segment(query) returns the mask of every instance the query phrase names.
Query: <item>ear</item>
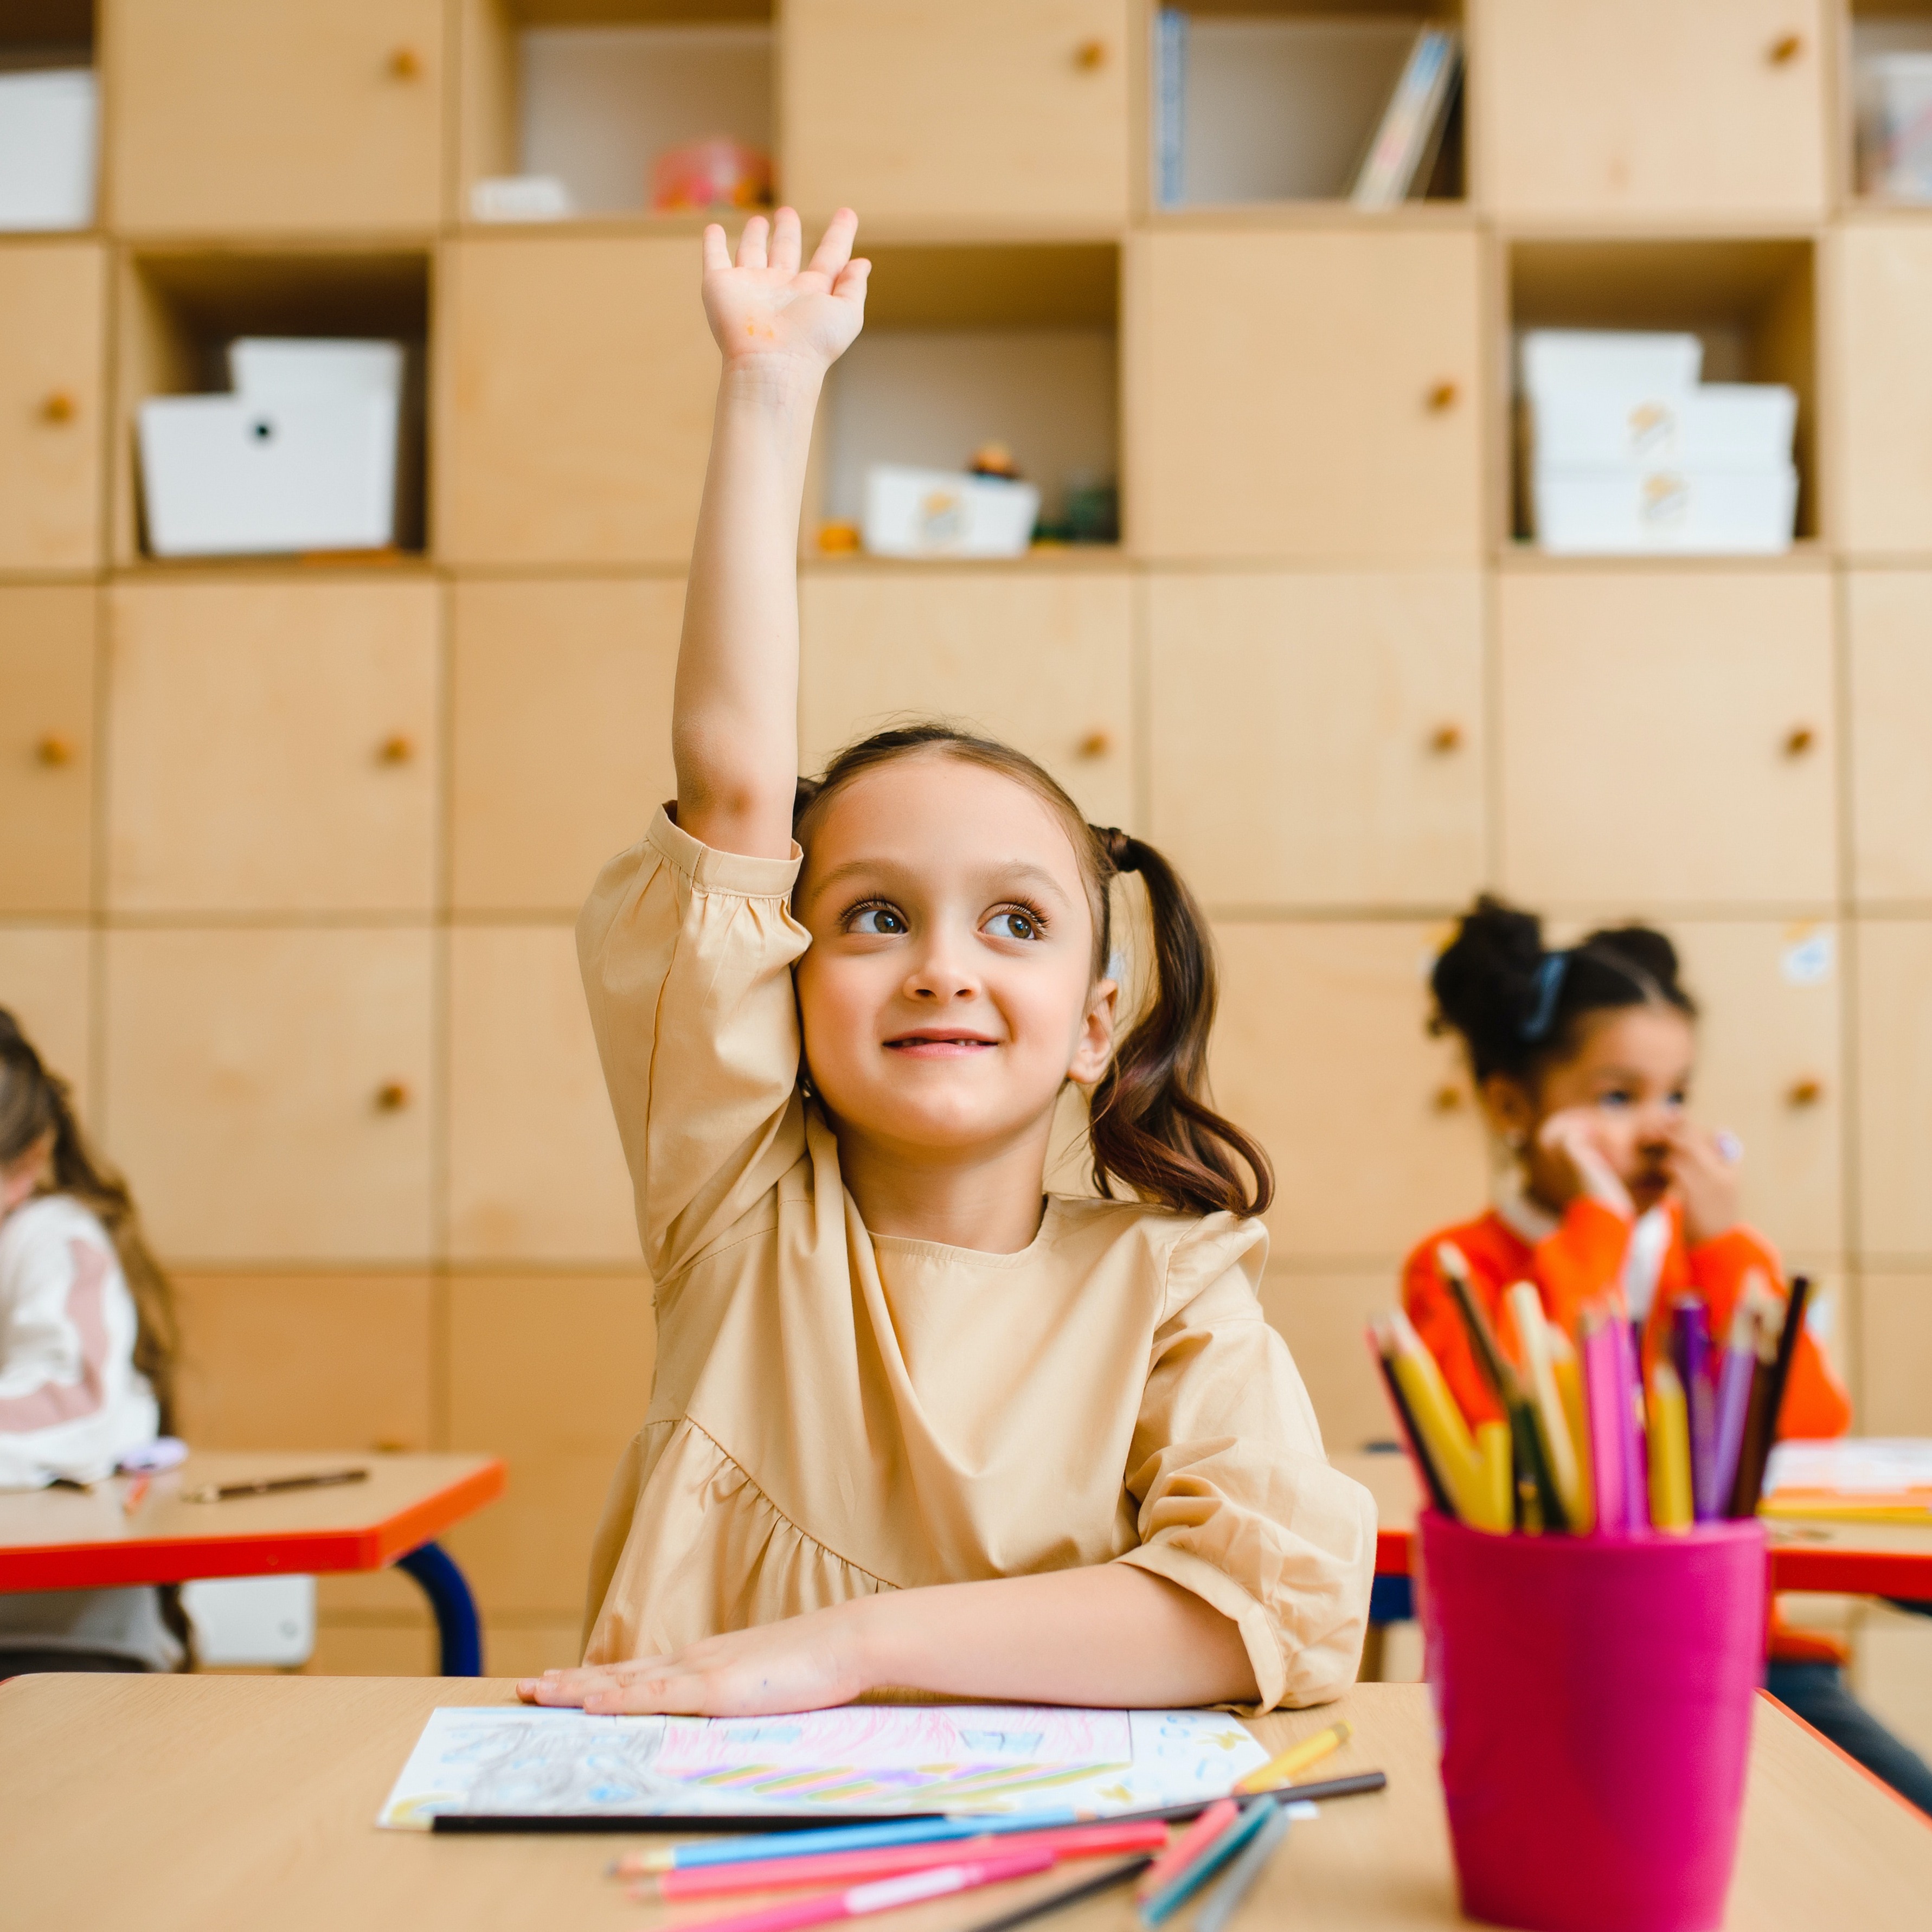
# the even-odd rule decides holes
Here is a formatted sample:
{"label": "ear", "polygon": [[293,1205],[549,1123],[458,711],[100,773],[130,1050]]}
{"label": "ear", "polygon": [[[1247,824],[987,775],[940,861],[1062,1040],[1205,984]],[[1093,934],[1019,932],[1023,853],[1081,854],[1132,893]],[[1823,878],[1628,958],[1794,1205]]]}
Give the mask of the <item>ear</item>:
{"label": "ear", "polygon": [[1101,1078],[1112,1058],[1118,1021],[1120,989],[1117,982],[1108,978],[1096,982],[1089,994],[1087,1006],[1066,1076],[1076,1084],[1090,1089]]}
{"label": "ear", "polygon": [[1482,1082],[1478,1096],[1489,1125],[1496,1135],[1513,1148],[1526,1146],[1537,1122],[1538,1108],[1534,1097],[1520,1082],[1508,1075],[1493,1073]]}

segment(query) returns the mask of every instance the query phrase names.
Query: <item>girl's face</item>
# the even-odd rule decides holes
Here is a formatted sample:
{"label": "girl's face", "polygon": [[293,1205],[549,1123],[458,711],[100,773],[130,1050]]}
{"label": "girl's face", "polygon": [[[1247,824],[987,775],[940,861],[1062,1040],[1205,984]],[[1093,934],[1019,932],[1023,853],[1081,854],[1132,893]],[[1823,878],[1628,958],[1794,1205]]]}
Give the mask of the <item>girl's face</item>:
{"label": "girl's face", "polygon": [[1670,1131],[1682,1117],[1694,1061],[1694,1034],[1688,1018],[1673,1006],[1652,1004],[1608,1010],[1586,1021],[1579,1045],[1570,1057],[1545,1066],[1532,1096],[1519,1083],[1499,1076],[1486,1082],[1484,1097],[1493,1118],[1514,1145],[1520,1138],[1526,1177],[1532,1192],[1546,1201],[1562,1200],[1569,1191],[1556,1167],[1564,1156],[1541,1144],[1538,1130],[1551,1115],[1570,1109],[1589,1109],[1593,1118],[1592,1140],[1628,1191],[1636,1211],[1643,1212],[1660,1201],[1672,1185]]}
{"label": "girl's face", "polygon": [[900,1155],[956,1155],[1043,1132],[1066,1080],[1091,1086],[1104,1070],[1113,1044],[1118,988],[1091,976],[1094,923],[1073,848],[1054,811],[1026,786],[995,771],[941,754],[922,752],[879,766],[840,790],[817,816],[793,904],[813,941],[795,973],[807,1064],[814,1086],[834,1120]]}

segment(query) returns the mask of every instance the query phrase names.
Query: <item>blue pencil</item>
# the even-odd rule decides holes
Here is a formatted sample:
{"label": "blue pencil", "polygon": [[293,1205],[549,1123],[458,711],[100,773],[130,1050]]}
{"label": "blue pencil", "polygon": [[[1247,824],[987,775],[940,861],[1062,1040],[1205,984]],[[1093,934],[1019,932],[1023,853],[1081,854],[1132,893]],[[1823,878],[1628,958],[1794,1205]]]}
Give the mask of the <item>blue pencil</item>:
{"label": "blue pencil", "polygon": [[1070,1810],[981,1816],[931,1816],[800,1831],[789,1830],[651,1848],[620,1861],[620,1870],[630,1874],[827,1852],[854,1850],[1054,1828],[1084,1822]]}
{"label": "blue pencil", "polygon": [[[1276,1816],[1284,1815],[1274,1794],[1265,1794],[1247,1802],[1240,1816],[1202,1850],[1198,1856],[1165,1886],[1139,1904],[1139,1918],[1144,1927],[1156,1928],[1177,1910],[1213,1874]],[[1293,1787],[1286,1787],[1281,1796],[1292,1796]]]}

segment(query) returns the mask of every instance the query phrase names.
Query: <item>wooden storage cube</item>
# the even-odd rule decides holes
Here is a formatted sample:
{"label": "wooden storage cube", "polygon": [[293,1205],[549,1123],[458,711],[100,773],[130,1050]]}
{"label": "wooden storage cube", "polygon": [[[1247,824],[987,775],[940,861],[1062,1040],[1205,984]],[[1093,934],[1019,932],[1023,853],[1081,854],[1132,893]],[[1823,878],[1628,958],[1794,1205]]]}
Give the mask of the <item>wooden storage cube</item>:
{"label": "wooden storage cube", "polygon": [[1697,1063],[1689,1102],[1692,1118],[1708,1127],[1732,1130],[1744,1144],[1741,1207],[1744,1218],[1771,1236],[1786,1258],[1836,1252],[1845,1244],[1842,1192],[1846,1108],[1840,1047],[1845,976],[1839,931],[1830,923],[1660,920],[1678,949],[1687,983],[1700,1004]]}
{"label": "wooden storage cube", "polygon": [[605,860],[641,838],[656,806],[676,793],[670,755],[670,710],[683,598],[682,584],[671,580],[459,581],[452,599],[452,902],[461,910],[575,912]]}
{"label": "wooden storage cube", "polygon": [[560,562],[684,564],[692,540],[710,435],[718,360],[700,305],[696,238],[552,234],[479,236],[446,247],[440,296],[451,336],[442,362],[438,548],[451,562],[490,565]]}
{"label": "wooden storage cube", "polygon": [[829,568],[808,573],[802,587],[801,742],[806,769],[818,771],[842,746],[908,716],[938,716],[1014,743],[1052,770],[1094,823],[1128,824],[1132,818],[1132,586],[1116,569],[1007,570],[912,565],[902,568]]}
{"label": "wooden storage cube", "polygon": [[[1445,24],[1440,16],[1425,21],[1419,0],[1374,0],[1344,9],[1329,0],[1203,0],[1162,12],[1153,46],[1152,200],[1165,208],[1348,198],[1423,28]],[[1460,198],[1463,190],[1462,80],[1460,62],[1452,82],[1408,190],[1412,198]]]}
{"label": "wooden storage cube", "polygon": [[1175,573],[1156,575],[1150,582],[1151,833],[1200,895],[1216,906],[1457,905],[1481,882],[1484,864],[1484,594],[1474,571],[1376,573]]}
{"label": "wooden storage cube", "polygon": [[[1820,475],[1816,263],[1814,243],[1800,238],[1702,239],[1516,241],[1508,245],[1508,297],[1512,333],[1546,328],[1677,332],[1696,334],[1702,344],[1702,382],[1784,384],[1796,392],[1798,409],[1792,456],[1799,474],[1796,536],[1815,538],[1824,531]],[[1525,536],[1529,530],[1528,481],[1522,472],[1526,440],[1519,437],[1515,447],[1514,533]]]}
{"label": "wooden storage cube", "polygon": [[106,402],[106,252],[92,242],[0,238],[0,572],[92,568],[100,557],[100,482]]}
{"label": "wooden storage cube", "polygon": [[0,586],[0,912],[40,914],[83,912],[90,903],[94,766],[95,591],[84,585]]}
{"label": "wooden storage cube", "polygon": [[177,1431],[201,1448],[329,1451],[424,1451],[432,1448],[433,1318],[431,1282],[424,1275],[177,1274],[174,1282],[182,1339],[176,1372]]}
{"label": "wooden storage cube", "polygon": [[1868,1257],[1932,1256],[1932,1191],[1926,1185],[1925,1149],[1932,1144],[1932,922],[1867,920],[1857,926],[1856,1029],[1858,1244]]}
{"label": "wooden storage cube", "polygon": [[774,145],[774,38],[771,0],[464,0],[460,214],[477,218],[512,218],[478,213],[472,201],[478,180],[512,176],[545,177],[562,184],[575,216],[636,214],[651,208],[653,164],[667,150],[723,136],[770,159]]}
{"label": "wooden storage cube", "polygon": [[122,582],[110,592],[108,902],[118,911],[428,912],[434,892],[440,758],[439,592],[428,580],[286,579]]}
{"label": "wooden storage cube", "polygon": [[1129,208],[1129,64],[1139,12],[1125,0],[788,0],[781,17],[780,107],[785,196],[814,215],[849,203],[875,224],[981,223],[1011,232],[1078,224],[1100,229],[1124,223]]}
{"label": "wooden storage cube", "polygon": [[115,226],[127,232],[430,228],[441,218],[445,74],[442,0],[103,0],[109,56],[106,72],[109,211]]}
{"label": "wooden storage cube", "polygon": [[447,1216],[450,1252],[460,1258],[636,1263],[639,1251],[631,1184],[597,1056],[579,974],[572,930],[561,925],[458,928],[452,933],[448,1017],[451,1072]]}
{"label": "wooden storage cube", "polygon": [[206,248],[163,244],[124,255],[120,270],[117,318],[118,388],[112,542],[113,561],[122,566],[137,562],[146,548],[137,452],[138,406],[152,396],[230,392],[226,350],[242,337],[376,339],[400,342],[405,352],[395,484],[395,548],[414,552],[424,548],[426,512],[427,385],[430,258],[424,249]]}
{"label": "wooden storage cube", "polygon": [[1118,477],[1119,250],[1111,244],[933,247],[888,245],[868,249],[872,263],[866,332],[831,371],[820,415],[813,460],[818,515],[842,526],[861,522],[868,467],[883,462],[958,472],[984,443],[1004,444],[1024,478],[1041,489],[1042,528],[1061,526],[1069,491],[1115,486]]}
{"label": "wooden storage cube", "polygon": [[67,1081],[86,1124],[92,1111],[90,1041],[92,939],[85,927],[0,924],[0,1006],[13,1014],[49,1069]]}
{"label": "wooden storage cube", "polygon": [[1826,130],[1836,8],[1821,0],[1471,0],[1478,79],[1473,110],[1475,165],[1480,194],[1496,214],[1511,220],[1610,217],[1816,219],[1826,211],[1830,173]]}
{"label": "wooden storage cube", "polygon": [[1502,874],[1508,892],[1531,905],[1642,906],[1659,910],[1755,905],[1825,911],[1837,892],[1832,579],[1822,568],[1774,566],[1700,570],[1647,565],[1508,569],[1498,579]]}
{"label": "wooden storage cube", "polygon": [[116,930],[106,941],[102,1142],[131,1182],[156,1247],[172,1263],[401,1262],[422,1258],[430,1250],[432,937],[427,931],[314,927],[298,929]]}
{"label": "wooden storage cube", "polygon": [[1434,1227],[1480,1210],[1487,1196],[1484,1150],[1462,1072],[1450,1042],[1429,1036],[1426,976],[1444,935],[1439,928],[1412,922],[1220,922],[1214,931],[1222,970],[1222,1004],[1211,1057],[1214,1105],[1260,1140],[1274,1164],[1278,1194],[1268,1218],[1276,1255],[1391,1266]]}
{"label": "wooden storage cube", "polygon": [[1840,539],[1854,554],[1932,552],[1932,370],[1924,347],[1932,333],[1932,231],[1921,218],[1847,222],[1836,236],[1837,410],[1842,425],[1836,450]]}
{"label": "wooden storage cube", "polygon": [[446,1540],[487,1611],[581,1616],[592,1536],[620,1456],[642,1425],[651,1394],[655,1331],[649,1281],[639,1276],[459,1277],[452,1283],[448,1352],[451,1448],[501,1455],[508,1466],[508,1486],[503,1500],[452,1530]]}
{"label": "wooden storage cube", "polygon": [[[1286,1340],[1315,1408],[1324,1446],[1330,1454],[1360,1450],[1370,1443],[1395,1439],[1398,1432],[1384,1385],[1370,1357],[1365,1336],[1370,1320],[1400,1304],[1399,1270],[1393,1266],[1372,1272],[1316,1275],[1274,1268],[1264,1276],[1260,1291],[1268,1320]],[[1431,1231],[1419,1228],[1417,1239]]]}
{"label": "wooden storage cube", "polygon": [[1861,1311],[1857,1430],[1865,1436],[1932,1436],[1932,1379],[1927,1377],[1924,1365],[1932,1354],[1932,1273],[1866,1273],[1860,1282]]}
{"label": "wooden storage cube", "polygon": [[1932,901],[1932,766],[1924,754],[1932,728],[1932,572],[1853,572],[1845,585],[1852,760],[1851,850],[1854,891],[1862,903]]}
{"label": "wooden storage cube", "polygon": [[1474,560],[1482,545],[1483,397],[1490,358],[1482,346],[1480,242],[1474,230],[1406,228],[1226,233],[1170,230],[1137,236],[1129,249],[1125,307],[1126,502],[1130,543],[1156,559],[1276,559],[1324,562]]}

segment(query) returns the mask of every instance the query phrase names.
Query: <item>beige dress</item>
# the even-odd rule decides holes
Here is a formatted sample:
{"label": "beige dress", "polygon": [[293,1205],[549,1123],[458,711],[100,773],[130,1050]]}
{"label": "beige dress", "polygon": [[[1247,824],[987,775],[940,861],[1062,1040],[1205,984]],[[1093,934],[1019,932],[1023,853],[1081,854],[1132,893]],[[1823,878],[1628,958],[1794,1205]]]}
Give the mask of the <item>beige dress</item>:
{"label": "beige dress", "polygon": [[1364,1632],[1376,1537],[1368,1492],[1329,1466],[1300,1376],[1256,1298],[1267,1241],[1259,1223],[1222,1214],[1191,1218],[1135,1204],[1050,1196],[1036,1238],[1019,1253],[989,1253],[868,1233],[842,1182],[834,1135],[798,1083],[801,1041],[790,970],[810,942],[787,904],[798,864],[706,848],[659,812],[644,840],[605,867],[579,920],[578,942],[592,1020],[635,1190],[638,1224],[656,1289],[658,1354],[649,1411],[617,1470],[592,1554],[586,1658],[598,1662],[664,1652],[710,1634],[760,1624],[878,1591],[1123,1561],[1187,1588],[1238,1624],[1266,1708],[1332,1698],[1354,1677]]}

